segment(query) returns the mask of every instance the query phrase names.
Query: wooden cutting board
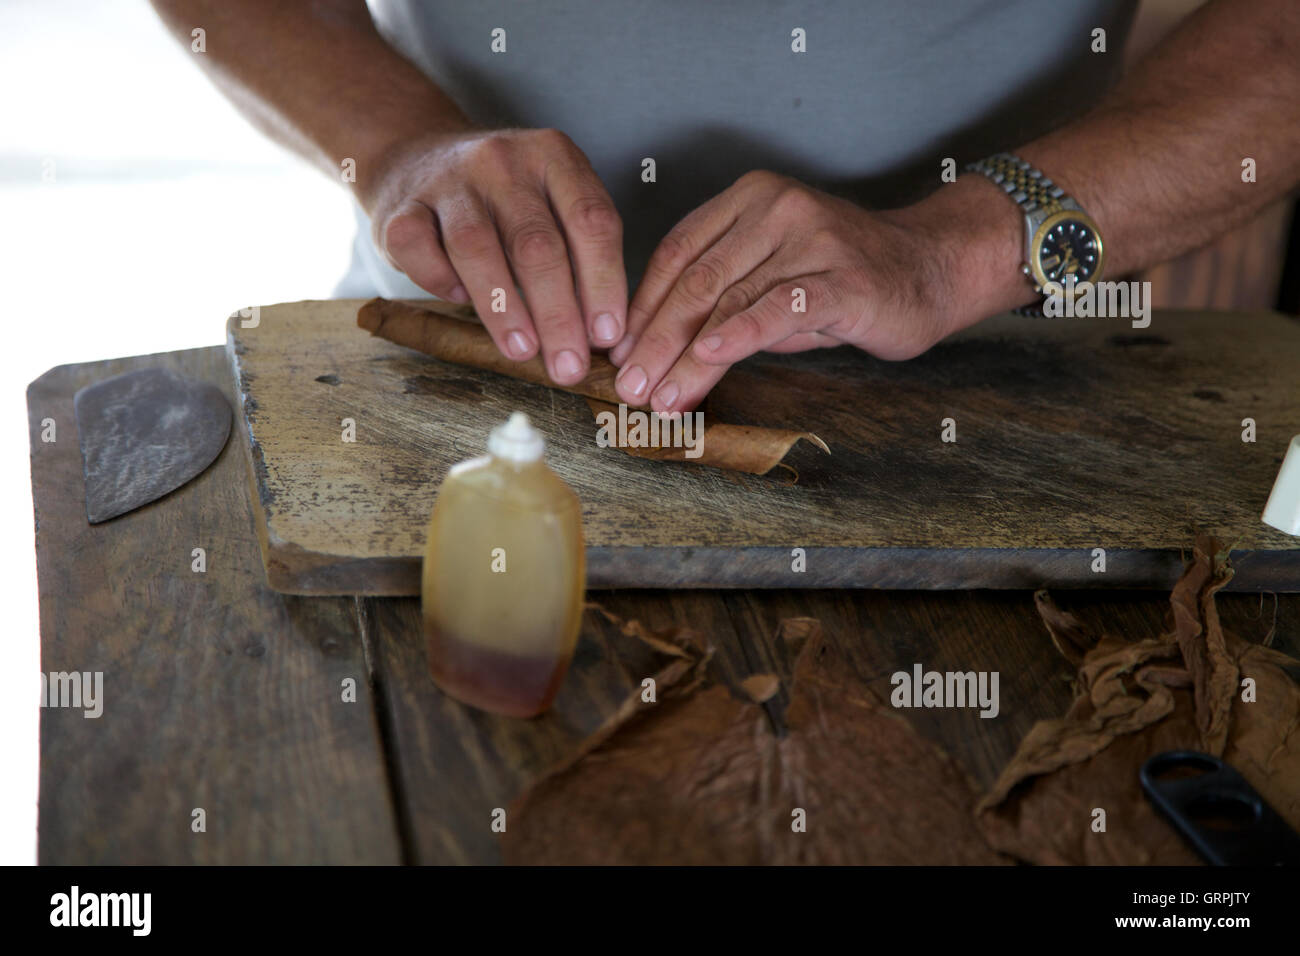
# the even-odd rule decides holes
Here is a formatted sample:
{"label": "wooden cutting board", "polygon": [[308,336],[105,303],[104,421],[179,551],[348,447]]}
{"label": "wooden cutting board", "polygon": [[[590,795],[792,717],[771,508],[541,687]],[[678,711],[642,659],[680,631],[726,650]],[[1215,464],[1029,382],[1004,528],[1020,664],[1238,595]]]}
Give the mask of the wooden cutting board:
{"label": "wooden cutting board", "polygon": [[[354,324],[359,300],[293,302],[261,308],[259,319],[232,317],[227,342],[241,404],[239,439],[246,446],[268,582],[279,591],[307,594],[417,594],[424,533],[439,483],[452,463],[481,454],[489,430],[519,408],[548,436],[548,461],[582,498],[590,587],[864,587],[899,588],[1172,587],[1197,526],[1234,547],[1235,588],[1300,591],[1300,541],[1258,520],[1290,437],[1300,431],[1300,324],[1275,313],[1157,313],[1145,331],[1117,319],[994,318],[909,362],[891,364],[847,348],[751,359],[730,371],[710,400],[718,421],[811,429],[831,446],[830,457],[802,442],[786,459],[800,477],[779,469],[761,477],[638,458],[596,444],[593,416],[581,397],[432,359],[369,335]],[[1255,420],[1255,442],[1242,442],[1245,418]],[[955,424],[956,442],[941,441],[946,418]],[[343,441],[347,419],[355,425],[355,441]]]}

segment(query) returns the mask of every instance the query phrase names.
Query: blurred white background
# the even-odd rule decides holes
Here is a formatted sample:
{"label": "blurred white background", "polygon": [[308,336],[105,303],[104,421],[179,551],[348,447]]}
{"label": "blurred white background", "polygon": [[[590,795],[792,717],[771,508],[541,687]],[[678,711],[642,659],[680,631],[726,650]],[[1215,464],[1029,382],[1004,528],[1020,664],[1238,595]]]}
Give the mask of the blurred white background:
{"label": "blurred white background", "polygon": [[145,0],[2,0],[0,9],[0,266],[5,323],[4,374],[0,382],[0,579],[6,618],[0,660],[7,689],[0,702],[0,864],[35,861],[40,660],[25,390],[28,383],[55,365],[223,343],[225,316],[242,306],[327,296],[346,268],[353,225],[350,202],[344,190],[263,139],[215,92],[193,61],[195,55],[167,34]]}

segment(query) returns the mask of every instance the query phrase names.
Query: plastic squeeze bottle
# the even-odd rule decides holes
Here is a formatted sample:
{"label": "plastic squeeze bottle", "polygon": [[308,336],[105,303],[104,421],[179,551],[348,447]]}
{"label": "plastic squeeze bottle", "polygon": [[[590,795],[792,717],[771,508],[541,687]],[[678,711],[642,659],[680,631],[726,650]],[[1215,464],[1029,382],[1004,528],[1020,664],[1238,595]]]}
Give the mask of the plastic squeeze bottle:
{"label": "plastic squeeze bottle", "polygon": [[585,569],[580,503],[574,492],[543,462],[544,436],[518,411],[489,434],[488,455],[455,464],[441,486],[431,518],[423,564],[422,611],[431,675],[443,691],[465,703],[509,716],[530,717],[545,711],[557,694],[572,655],[580,626]]}

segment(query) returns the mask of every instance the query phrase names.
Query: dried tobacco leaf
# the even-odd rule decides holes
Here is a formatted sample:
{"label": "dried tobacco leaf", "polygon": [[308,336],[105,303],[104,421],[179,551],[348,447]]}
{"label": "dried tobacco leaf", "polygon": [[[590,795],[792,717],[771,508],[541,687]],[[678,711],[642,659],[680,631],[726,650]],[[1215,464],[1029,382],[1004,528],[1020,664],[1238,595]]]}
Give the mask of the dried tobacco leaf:
{"label": "dried tobacco leaf", "polygon": [[[1143,761],[1165,750],[1190,749],[1216,754],[1236,768],[1294,828],[1300,828],[1300,688],[1287,672],[1300,663],[1277,651],[1222,631],[1213,596],[1232,576],[1215,541],[1204,535],[1197,537],[1193,560],[1171,594],[1174,630],[1158,639],[1132,642],[1105,635],[1083,656],[1078,673],[1079,695],[1064,718],[1036,723],[976,813],[992,846],[1027,862],[1057,864],[1190,864],[1200,860],[1143,797],[1137,775]],[[1078,648],[1095,643],[1076,618],[1059,612],[1045,595],[1038,602],[1049,630],[1067,658],[1075,659]],[[1244,703],[1238,691],[1242,676],[1256,680],[1256,702]],[[1106,810],[1106,833],[1092,832],[1093,810]],[[1068,630],[1068,642],[1057,638]]]}
{"label": "dried tobacco leaf", "polygon": [[[660,698],[658,704],[642,704],[638,695],[612,730],[603,729],[577,756],[543,776],[512,806],[502,848],[507,862],[560,864],[957,863],[1001,863],[977,832],[971,814],[974,793],[960,769],[875,696],[807,618],[780,632],[788,643],[804,642],[795,666],[791,705],[786,712],[787,736],[773,737],[762,707],[736,698],[723,686]],[[807,832],[795,832],[792,826],[802,814]]]}
{"label": "dried tobacco leaf", "polygon": [[1034,594],[1035,604],[1053,642],[1057,649],[1073,666],[1077,667],[1082,664],[1084,655],[1094,645],[1096,638],[1092,636],[1075,615],[1060,610],[1054,603],[1046,591],[1040,590]]}
{"label": "dried tobacco leaf", "polygon": [[[475,318],[472,309],[433,302],[425,306],[376,298],[364,304],[358,312],[358,325],[374,335],[449,362],[475,367],[584,396],[595,416],[604,411],[617,412],[619,400],[613,384],[618,371],[603,355],[592,355],[589,375],[573,386],[558,386],[551,383],[540,355],[521,363],[503,357],[487,332]],[[799,440],[806,439],[829,454],[829,447],[813,433],[796,430],[725,424],[711,421],[706,412],[704,434],[699,457],[687,457],[687,448],[665,444],[639,448],[619,446],[635,457],[688,462],[761,475],[776,467]],[[647,405],[634,410],[650,413]]]}
{"label": "dried tobacco leaf", "polygon": [[755,674],[745,679],[741,684],[741,688],[754,703],[762,703],[773,698],[780,690],[780,679],[775,674]]}
{"label": "dried tobacco leaf", "polygon": [[[703,438],[699,445],[700,454],[693,458],[688,456],[686,447],[668,444],[645,447],[619,446],[633,457],[689,462],[759,475],[765,474],[778,465],[800,439],[808,440],[829,454],[829,449],[821,439],[812,433],[789,429],[724,424],[715,422],[705,413]],[[587,397],[587,403],[596,417],[605,412],[617,415],[617,405]]]}

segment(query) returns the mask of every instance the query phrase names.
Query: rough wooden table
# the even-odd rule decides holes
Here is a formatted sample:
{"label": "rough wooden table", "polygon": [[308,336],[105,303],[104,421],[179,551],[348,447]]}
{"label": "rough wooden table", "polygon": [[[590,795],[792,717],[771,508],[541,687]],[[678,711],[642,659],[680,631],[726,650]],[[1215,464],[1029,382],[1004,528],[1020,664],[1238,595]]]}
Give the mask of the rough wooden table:
{"label": "rough wooden table", "polygon": [[[569,677],[552,711],[532,722],[499,718],[464,707],[442,695],[427,676],[416,599],[292,597],[267,588],[253,521],[244,451],[232,440],[206,474],[161,501],[97,527],[87,525],[72,398],[80,386],[125,371],[158,365],[216,383],[234,398],[224,351],[212,348],[55,368],[28,388],[43,672],[103,672],[103,714],[96,720],[73,708],[45,708],[41,720],[39,859],[42,864],[179,863],[491,863],[500,859],[491,814],[595,728],[642,678],[624,636],[603,614],[589,610]],[[888,695],[890,674],[920,661],[927,669],[1000,671],[1001,713],[984,720],[973,710],[913,710],[905,713],[922,734],[949,750],[980,787],[988,787],[1033,721],[1061,714],[1070,701],[1069,668],[1051,646],[1027,592],[736,591],[617,591],[596,595],[608,612],[654,627],[689,624],[717,645],[717,675],[728,682],[779,667],[771,639],[779,619],[815,615],[861,673]],[[1140,637],[1160,632],[1167,604],[1165,593],[1057,592],[1057,602],[1093,623]],[[1257,641],[1273,630],[1275,644],[1293,655],[1300,644],[1300,596],[1225,594],[1218,599],[1225,626]],[[56,422],[56,441],[42,441],[46,418]],[[206,571],[195,571],[195,548],[204,548]],[[347,680],[355,681],[355,701],[344,700]]]}
{"label": "rough wooden table", "polygon": [[[670,468],[597,446],[590,408],[580,397],[464,365],[447,364],[358,329],[358,299],[263,305],[256,320],[231,316],[227,340],[241,400],[234,427],[255,465],[259,527],[271,584],[288,594],[417,596],[425,529],[440,477],[454,462],[480,454],[486,434],[515,410],[526,411],[546,436],[552,465],[582,500],[589,588],[870,587],[937,589],[1127,586],[1168,590],[1182,573],[1181,551],[1197,526],[1234,547],[1234,590],[1300,590],[1300,541],[1259,521],[1284,452],[1300,425],[1296,418],[1300,325],[1277,313],[1161,313],[1145,331],[1109,320],[1051,322],[1012,314],[993,317],[907,362],[884,362],[849,347],[753,357],[729,371],[708,399],[717,421],[815,431],[831,455],[803,441],[785,456],[800,478],[792,485],[780,469],[763,478],[692,466]],[[790,549],[804,548],[808,564],[796,578],[790,571]],[[1093,573],[1093,549],[1105,546],[1105,578]],[[1255,442],[1241,441],[1246,416],[1256,422]],[[943,422],[954,425],[956,442],[941,441]]]}

